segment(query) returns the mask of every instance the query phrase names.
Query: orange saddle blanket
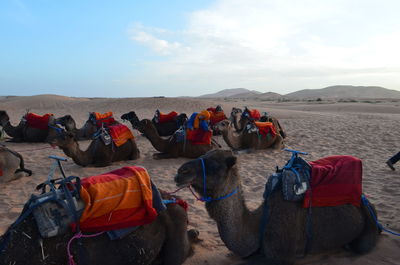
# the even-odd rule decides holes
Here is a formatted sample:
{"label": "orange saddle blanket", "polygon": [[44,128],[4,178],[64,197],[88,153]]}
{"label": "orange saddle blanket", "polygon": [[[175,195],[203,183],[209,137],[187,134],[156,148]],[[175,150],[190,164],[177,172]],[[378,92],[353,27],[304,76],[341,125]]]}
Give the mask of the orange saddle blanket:
{"label": "orange saddle blanket", "polygon": [[205,131],[201,129],[189,130],[188,128],[186,131],[186,139],[190,141],[193,145],[210,145],[211,143],[212,132],[210,131]]}
{"label": "orange saddle blanket", "polygon": [[134,137],[132,133],[129,128],[125,125],[121,124],[118,124],[109,126],[108,127],[110,135],[113,140],[114,144],[118,147],[126,143],[129,139],[133,139]]}
{"label": "orange saddle blanket", "polygon": [[248,113],[249,117],[253,120],[258,120],[262,117],[261,116],[260,112],[256,109],[248,109],[241,115],[245,115],[243,114]]}
{"label": "orange saddle blanket", "polygon": [[113,117],[113,112],[107,112],[103,114],[97,112],[93,112],[94,115],[96,120],[96,124],[99,128],[100,127],[103,125],[105,126],[103,127],[107,127],[115,123],[116,122],[114,118]]}
{"label": "orange saddle blanket", "polygon": [[265,137],[266,136],[269,134],[271,134],[272,137],[276,136],[276,130],[274,124],[271,122],[256,122],[258,121],[254,122],[259,131],[259,134]]}
{"label": "orange saddle blanket", "polygon": [[171,113],[165,114],[161,112],[159,112],[159,123],[164,123],[172,121],[176,116],[177,118],[178,113],[174,111],[169,112]]}
{"label": "orange saddle blanket", "polygon": [[134,166],[125,167],[103,174],[86,178],[81,180],[81,189],[80,194],[82,199],[85,203],[85,208],[80,220],[80,227],[81,231],[94,232],[106,231],[136,226],[144,225],[152,222],[157,217],[157,213],[152,204],[152,189],[149,175],[145,168]]}
{"label": "orange saddle blanket", "polygon": [[24,118],[25,118],[29,127],[45,130],[46,130],[48,129],[48,125],[49,119],[54,114],[48,113],[42,116],[39,115],[34,113],[27,113]]}

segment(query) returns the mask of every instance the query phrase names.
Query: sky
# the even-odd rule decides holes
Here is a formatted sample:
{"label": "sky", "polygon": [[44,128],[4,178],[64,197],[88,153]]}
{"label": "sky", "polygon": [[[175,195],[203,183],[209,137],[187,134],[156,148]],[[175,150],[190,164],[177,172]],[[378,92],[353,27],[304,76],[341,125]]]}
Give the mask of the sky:
{"label": "sky", "polygon": [[239,88],[284,94],[303,89],[315,89],[335,85],[381,86],[400,91],[400,1],[396,0],[173,0],[122,0],[116,1],[82,0],[57,1],[53,0],[0,0],[0,95],[22,95],[55,94],[80,97],[138,97],[161,96],[196,96],[230,88]]}

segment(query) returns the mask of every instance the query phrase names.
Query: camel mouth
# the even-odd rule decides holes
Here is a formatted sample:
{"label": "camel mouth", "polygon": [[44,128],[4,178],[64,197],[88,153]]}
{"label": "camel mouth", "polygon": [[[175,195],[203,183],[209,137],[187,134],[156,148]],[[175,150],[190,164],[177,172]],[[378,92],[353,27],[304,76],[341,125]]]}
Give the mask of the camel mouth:
{"label": "camel mouth", "polygon": [[177,174],[174,179],[177,187],[181,187],[188,186],[192,184],[192,179],[186,179],[181,176],[178,174]]}

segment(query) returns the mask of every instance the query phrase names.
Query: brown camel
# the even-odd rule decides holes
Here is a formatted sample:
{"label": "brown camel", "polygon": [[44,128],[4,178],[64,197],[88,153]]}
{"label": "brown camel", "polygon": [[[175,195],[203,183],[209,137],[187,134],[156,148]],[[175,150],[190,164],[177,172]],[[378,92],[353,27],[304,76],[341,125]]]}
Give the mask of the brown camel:
{"label": "brown camel", "polygon": [[58,118],[55,120],[56,124],[60,124],[60,125],[64,126],[67,131],[74,133],[77,140],[84,140],[91,139],[93,136],[97,131],[99,129],[94,122],[90,119],[88,119],[85,123],[82,128],[78,129],[76,126],[75,120],[73,119],[71,115],[65,115],[65,116]]}
{"label": "brown camel", "polygon": [[[256,260],[249,264],[277,264],[288,265],[294,263],[296,256],[304,255],[307,246],[310,253],[320,253],[327,250],[336,249],[346,246],[357,253],[366,253],[375,247],[380,232],[375,223],[370,213],[365,206],[357,207],[350,204],[332,207],[320,207],[312,208],[312,240],[307,243],[306,228],[308,209],[302,207],[302,201],[295,202],[283,200],[282,189],[278,188],[254,211],[249,210],[246,205],[236,162],[236,158],[231,151],[213,150],[202,156],[205,168],[202,167],[202,161],[198,159],[187,162],[179,168],[175,180],[178,186],[191,184],[195,191],[202,196],[208,196],[215,199],[205,205],[210,217],[216,221],[221,238],[229,250],[244,258],[257,253],[263,254],[262,260]],[[268,203],[268,220],[264,226],[264,233],[262,238],[260,232],[261,220],[264,207],[264,203]],[[227,198],[219,200],[218,199],[229,194],[234,194]],[[204,194],[204,182],[206,182],[206,194]],[[202,176],[206,173],[206,179]]]}
{"label": "brown camel", "polygon": [[56,126],[52,126],[49,131],[49,136],[46,140],[53,146],[57,146],[77,164],[84,167],[89,166],[102,167],[107,166],[116,161],[131,160],[139,159],[140,154],[139,150],[134,139],[131,139],[117,148],[113,143],[106,145],[100,136],[93,140],[85,151],[81,150],[74,134]]}
{"label": "brown camel", "polygon": [[178,130],[181,126],[185,124],[187,120],[187,115],[184,113],[182,113],[177,116],[171,121],[162,123],[156,121],[156,117],[153,117],[152,121],[157,131],[160,136],[170,136],[174,134],[176,130]]}
{"label": "brown camel", "polygon": [[[179,265],[183,263],[187,257],[193,254],[192,243],[197,242],[198,234],[197,230],[191,230],[187,231],[188,221],[188,217],[186,212],[179,204],[168,204],[166,211],[161,211],[156,219],[152,223],[142,226],[121,239],[111,241],[105,233],[92,238],[86,238],[81,240],[82,246],[78,248],[78,243],[74,241],[71,248],[75,261],[86,260],[85,264],[110,265],[112,264],[125,265],[143,265],[158,264]],[[23,265],[27,264],[34,265],[68,264],[68,259],[66,250],[68,241],[75,235],[70,231],[62,235],[45,239],[41,239],[36,223],[32,215],[30,215],[14,228],[10,234],[10,238],[4,250],[0,252],[0,265]],[[171,199],[171,197],[162,193],[163,199]],[[4,236],[0,238],[0,247],[5,240]],[[45,258],[43,259],[41,249]],[[42,244],[43,248],[39,245]]]}
{"label": "brown camel", "polygon": [[218,123],[216,127],[221,133],[224,139],[228,146],[234,150],[247,149],[274,149],[278,150],[282,149],[284,145],[282,136],[278,134],[272,137],[272,136],[267,137],[259,135],[257,132],[253,132],[246,130],[241,131],[243,132],[236,132],[229,120],[225,120]]}
{"label": "brown camel", "polygon": [[166,139],[161,138],[158,133],[152,122],[148,119],[144,119],[140,121],[134,112],[130,112],[123,115],[122,116],[131,122],[133,128],[138,130],[143,133],[146,138],[148,138],[155,149],[161,153],[153,154],[153,159],[175,158],[179,157],[196,158],[215,148],[219,148],[219,146],[216,142],[212,141],[210,145],[194,145],[189,142],[184,140],[180,141],[177,140],[178,137],[177,132],[173,135]]}
{"label": "brown camel", "polygon": [[10,122],[9,116],[6,111],[0,109],[0,126],[2,126],[5,132],[11,137],[13,142],[44,142],[48,135],[48,130],[39,129],[30,127],[24,122],[21,121],[17,126],[13,126]]}
{"label": "brown camel", "polygon": [[23,157],[19,153],[8,148],[4,146],[0,146],[0,183],[5,183],[22,177],[27,175],[31,176],[33,171],[26,169],[25,170]]}

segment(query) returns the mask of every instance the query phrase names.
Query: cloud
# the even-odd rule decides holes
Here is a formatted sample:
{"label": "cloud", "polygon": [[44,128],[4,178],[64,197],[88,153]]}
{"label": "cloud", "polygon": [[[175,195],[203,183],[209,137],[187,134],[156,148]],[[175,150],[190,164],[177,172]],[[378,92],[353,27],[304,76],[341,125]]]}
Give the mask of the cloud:
{"label": "cloud", "polygon": [[[205,91],[233,87],[242,87],[284,93],[305,88],[318,88],[322,86],[342,83],[359,84],[384,85],[394,89],[400,89],[400,82],[396,76],[400,74],[400,55],[397,51],[400,46],[400,20],[395,11],[400,8],[400,2],[387,0],[384,5],[377,6],[376,1],[368,0],[360,1],[333,0],[329,1],[312,0],[294,1],[287,0],[271,1],[241,0],[219,0],[207,8],[190,13],[186,25],[179,31],[171,32],[166,29],[156,29],[137,24],[130,29],[131,39],[162,56],[168,56],[168,60],[150,61],[145,64],[140,77],[161,80],[179,88],[191,88],[197,96],[200,87]],[[134,79],[142,84],[147,81]],[[157,82],[151,82],[154,87]]]}

